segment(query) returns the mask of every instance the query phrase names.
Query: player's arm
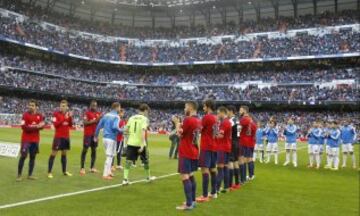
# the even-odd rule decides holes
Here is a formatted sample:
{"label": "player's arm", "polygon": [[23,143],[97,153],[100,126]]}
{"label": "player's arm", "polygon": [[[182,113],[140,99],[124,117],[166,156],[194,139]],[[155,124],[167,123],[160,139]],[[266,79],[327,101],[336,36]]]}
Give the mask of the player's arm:
{"label": "player's arm", "polygon": [[142,123],[141,127],[142,133],[141,131],[142,137],[142,142],[141,146],[139,150],[139,152],[142,152],[144,150],[144,146],[145,148],[147,144],[146,139],[146,132],[149,126],[148,122],[146,121],[148,120],[144,120]]}
{"label": "player's arm", "polygon": [[104,118],[101,118],[100,122],[99,123],[96,128],[94,136],[94,140],[95,142],[97,141],[100,130],[104,127],[104,120],[105,122]]}
{"label": "player's arm", "polygon": [[331,138],[335,140],[339,139],[341,132],[338,130],[337,129],[335,133],[331,133],[330,135],[330,139]]}
{"label": "player's arm", "polygon": [[44,117],[41,115],[40,119],[41,117],[41,121],[40,121],[38,125],[37,123],[37,128],[40,130],[44,129],[45,125]]}
{"label": "player's arm", "polygon": [[57,118],[56,114],[54,114],[52,120],[54,127],[57,128],[61,126],[62,124],[63,126],[64,121],[64,120],[65,119],[61,120],[58,118]]}
{"label": "player's arm", "polygon": [[115,130],[116,130],[120,133],[123,133],[124,132],[124,128],[122,126],[122,128],[118,125],[120,125],[120,117],[117,117],[113,122],[112,128]]}
{"label": "player's arm", "polygon": [[21,122],[21,126],[22,130],[27,131],[25,132],[30,132],[38,130],[39,129],[35,126],[37,125],[33,125],[29,124],[29,121],[27,120],[27,116],[24,114],[23,114]]}
{"label": "player's arm", "polygon": [[89,120],[88,112],[87,114],[86,112],[83,118],[83,125],[85,126],[93,124],[97,122],[98,120],[99,119]]}
{"label": "player's arm", "polygon": [[353,143],[355,143],[357,138],[357,133],[355,127],[352,127],[353,139]]}

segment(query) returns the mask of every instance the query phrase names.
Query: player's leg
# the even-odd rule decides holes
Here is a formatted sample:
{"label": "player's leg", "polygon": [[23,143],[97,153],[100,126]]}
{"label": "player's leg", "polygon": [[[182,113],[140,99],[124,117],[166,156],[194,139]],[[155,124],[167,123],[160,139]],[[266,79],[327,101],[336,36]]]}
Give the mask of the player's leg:
{"label": "player's leg", "polygon": [[253,160],[252,161],[253,148],[249,148],[249,149],[247,160],[249,175],[249,179],[252,180],[255,178],[254,172],[255,170],[255,164]]}
{"label": "player's leg", "polygon": [[103,174],[103,179],[106,180],[111,180],[112,178],[111,166],[112,166],[113,157],[115,153],[116,144],[114,140],[104,138],[103,140],[105,151],[106,158],[105,160]]}
{"label": "player's leg", "polygon": [[296,142],[292,144],[292,149],[291,147],[292,155],[292,162],[295,168],[296,166],[297,168],[297,144]]}
{"label": "player's leg", "polygon": [[338,148],[333,148],[332,152],[333,151],[334,162],[334,166],[333,170],[338,170],[339,168],[339,148],[337,147]]}
{"label": "player's leg", "polygon": [[175,141],[175,146],[174,159],[177,159],[178,157],[179,144],[179,140],[180,141],[178,137],[175,139],[176,143]]}
{"label": "player's leg", "polygon": [[53,166],[54,162],[56,156],[58,151],[53,149],[49,157],[48,164],[48,178],[51,178],[49,179],[53,178],[52,171]]}
{"label": "player's leg", "polygon": [[129,180],[129,175],[130,169],[135,161],[137,160],[138,156],[138,150],[139,148],[133,146],[129,146],[128,144],[126,151],[126,161],[125,165],[124,170],[123,184],[127,184],[129,183],[128,178]]}
{"label": "player's leg", "polygon": [[345,168],[346,166],[347,159],[348,153],[348,144],[342,144],[341,147],[342,147],[343,159],[342,168]]}
{"label": "player's leg", "polygon": [[286,166],[290,163],[291,146],[291,144],[286,142],[285,143],[286,158],[286,159],[283,165]]}
{"label": "player's leg", "polygon": [[67,171],[67,151],[70,150],[70,140],[68,139],[61,139],[61,144],[59,149],[61,150],[61,159],[62,171],[65,176],[72,176],[72,174]]}
{"label": "player's leg", "polygon": [[98,142],[95,142],[92,136],[91,140],[92,140],[90,148],[91,148],[91,156],[90,171],[93,173],[98,173],[98,171],[95,167],[95,164],[97,153]]}
{"label": "player's leg", "polygon": [[255,163],[256,159],[257,155],[258,156],[257,152],[258,154],[257,146],[259,145],[255,145],[255,148],[253,156],[253,160]]}
{"label": "player's leg", "polygon": [[229,153],[225,153],[225,157],[224,172],[224,191],[228,191],[230,187],[230,181],[229,166]]}
{"label": "player's leg", "polygon": [[222,163],[218,163],[217,166],[217,182],[216,186],[217,192],[220,192],[220,188],[222,183],[224,179],[224,164]]}
{"label": "player's leg", "polygon": [[27,157],[28,152],[30,147],[30,143],[24,142],[22,143],[21,144],[21,152],[20,150],[21,154],[18,162],[18,170],[17,179],[15,180],[20,181],[22,180],[22,172],[25,161]]}
{"label": "player's leg", "polygon": [[190,179],[190,174],[188,173],[184,173],[188,166],[189,169],[190,164],[189,166],[188,162],[184,162],[183,160],[189,160],[187,159],[180,159],[179,157],[179,171],[181,174],[181,178],[183,185],[185,197],[186,200],[184,204],[175,208],[178,210],[191,210],[193,207],[193,191],[192,182]]}
{"label": "player's leg", "polygon": [[147,181],[149,181],[156,180],[154,179],[156,178],[151,176],[149,160],[149,155],[148,148],[146,147],[143,148],[145,149],[141,152],[140,157],[141,161],[144,166],[145,173]]}
{"label": "player's leg", "polygon": [[278,163],[278,143],[274,143],[272,147],[272,152],[274,155],[274,162],[276,166]]}
{"label": "player's leg", "polygon": [[269,163],[271,158],[271,153],[273,152],[270,150],[274,147],[271,146],[274,144],[270,143],[267,143],[266,150],[267,158],[265,162],[265,163]]}
{"label": "player's leg", "polygon": [[209,201],[208,193],[210,172],[209,173],[210,163],[210,153],[209,151],[201,150],[200,153],[199,160],[199,164],[201,168],[202,176],[202,196],[199,197],[195,200],[198,202],[204,202]]}
{"label": "player's leg", "polygon": [[352,166],[355,170],[356,168],[356,158],[354,153],[353,144],[349,144],[349,150],[348,148],[349,152],[350,157],[351,155],[352,162]]}
{"label": "player's leg", "polygon": [[33,176],[33,171],[35,166],[35,162],[36,156],[39,152],[39,147],[38,143],[31,143],[31,145],[29,151],[29,166],[28,175],[28,179],[33,180],[37,179],[37,178]]}
{"label": "player's leg", "polygon": [[81,154],[81,160],[80,165],[81,167],[80,171],[80,175],[82,175],[82,176],[86,174],[84,166],[85,166],[86,155],[91,141],[89,136],[84,136],[83,139],[83,146]]}
{"label": "player's leg", "polygon": [[321,163],[320,156],[320,146],[318,145],[314,145],[314,151],[313,153],[315,158],[316,164],[316,169],[319,169],[320,167],[320,161]]}
{"label": "player's leg", "polygon": [[308,167],[311,168],[313,167],[314,159],[313,154],[313,150],[312,146],[314,145],[308,144],[308,151],[309,159],[309,163]]}
{"label": "player's leg", "polygon": [[175,137],[171,137],[171,141],[169,151],[169,158],[170,160],[173,156],[173,155],[175,148],[176,143],[175,142]]}
{"label": "player's leg", "polygon": [[211,152],[210,161],[210,171],[211,189],[211,198],[217,198],[217,192],[216,194],[217,188],[217,171],[216,167],[217,163],[217,152]]}

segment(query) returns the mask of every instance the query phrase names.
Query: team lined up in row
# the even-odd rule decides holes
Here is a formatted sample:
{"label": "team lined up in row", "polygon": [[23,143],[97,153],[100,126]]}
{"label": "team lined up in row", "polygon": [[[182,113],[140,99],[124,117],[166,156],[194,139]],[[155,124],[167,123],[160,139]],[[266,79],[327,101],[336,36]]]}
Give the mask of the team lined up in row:
{"label": "team lined up in row", "polygon": [[[88,149],[91,148],[91,154],[90,173],[96,173],[99,171],[95,169],[96,151],[98,144],[98,138],[100,130],[103,130],[103,139],[106,157],[103,173],[103,179],[107,180],[111,180],[114,175],[111,167],[114,163],[114,156],[117,155],[117,167],[121,169],[121,157],[124,146],[124,137],[127,137],[126,165],[124,171],[124,180],[126,180],[129,173],[130,165],[140,156],[145,169],[147,171],[149,180],[152,180],[148,164],[147,139],[147,132],[149,125],[148,115],[149,107],[145,104],[140,105],[138,114],[131,117],[127,123],[123,118],[124,112],[119,103],[113,103],[109,113],[103,114],[97,110],[97,101],[91,101],[89,109],[84,114],[83,120],[84,126],[83,149],[81,153],[81,162],[80,175],[85,175],[85,160]],[[21,154],[18,165],[18,174],[17,181],[22,181],[22,172],[25,160],[30,154],[29,165],[28,179],[37,179],[33,175],[36,155],[39,151],[40,131],[45,127],[44,116],[38,112],[38,103],[34,100],[29,100],[28,109],[23,115],[21,125],[22,129],[21,146]],[[57,152],[61,150],[61,159],[62,171],[65,176],[73,176],[67,169],[67,151],[70,150],[70,130],[73,126],[72,113],[69,109],[67,100],[61,100],[59,109],[53,113],[52,121],[55,131],[51,152],[48,163],[48,178],[53,179],[52,169]]]}
{"label": "team lined up in row", "polygon": [[[324,145],[326,146],[325,150],[327,163],[325,167],[327,169],[338,170],[339,166],[339,155],[340,143],[342,147],[343,157],[343,162],[342,167],[346,168],[347,156],[350,155],[352,159],[353,168],[356,168],[356,161],[354,153],[353,144],[355,143],[357,136],[356,130],[353,125],[351,125],[349,121],[344,121],[343,125],[340,128],[336,121],[329,122],[325,125],[319,121],[316,121],[310,129],[307,135],[308,140],[309,166],[311,168],[315,166],[318,170],[320,168],[321,156],[324,151]],[[274,155],[275,160],[275,164],[278,164],[278,148],[279,128],[271,121],[265,128],[261,128],[260,122],[258,125],[258,129],[256,135],[256,142],[254,160],[258,158],[262,164],[264,157],[264,140],[267,141],[266,151],[267,157],[265,163],[270,162],[271,155]],[[298,128],[290,118],[287,125],[285,126],[283,134],[285,139],[286,160],[283,166],[287,166],[291,161],[296,168],[297,166],[297,148]]]}

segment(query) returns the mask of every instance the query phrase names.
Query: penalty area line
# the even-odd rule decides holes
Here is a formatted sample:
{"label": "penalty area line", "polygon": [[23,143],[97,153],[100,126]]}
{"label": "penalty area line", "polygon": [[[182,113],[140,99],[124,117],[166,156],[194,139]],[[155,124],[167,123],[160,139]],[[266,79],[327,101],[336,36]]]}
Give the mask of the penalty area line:
{"label": "penalty area line", "polygon": [[[121,184],[117,184],[100,187],[95,188],[91,189],[74,192],[67,193],[51,196],[25,201],[2,205],[1,204],[0,209],[4,209],[16,207],[34,203],[37,203],[45,201],[57,199],[67,197],[93,192],[105,190],[118,187],[124,186],[122,183]],[[178,173],[170,173],[172,174],[168,174],[156,177],[155,181],[159,179],[162,179],[178,175]],[[141,179],[134,181],[130,182],[130,185],[148,181],[145,179]]]}

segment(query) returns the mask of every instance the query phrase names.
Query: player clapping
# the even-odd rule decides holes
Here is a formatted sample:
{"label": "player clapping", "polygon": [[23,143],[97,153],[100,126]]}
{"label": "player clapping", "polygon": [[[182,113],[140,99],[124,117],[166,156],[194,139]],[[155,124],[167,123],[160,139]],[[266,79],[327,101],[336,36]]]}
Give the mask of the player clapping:
{"label": "player clapping", "polygon": [[266,163],[269,163],[272,155],[274,156],[274,161],[277,166],[278,162],[278,136],[279,130],[276,125],[276,121],[275,120],[271,120],[269,123],[268,127],[265,130],[265,135],[266,133],[268,143],[266,148],[267,154],[267,158]]}
{"label": "player clapping", "polygon": [[334,170],[338,170],[339,162],[339,146],[341,141],[340,138],[341,133],[339,129],[336,121],[334,121],[331,123],[331,127],[328,133],[328,144],[330,148],[329,151],[329,159],[328,163],[325,168]]}
{"label": "player clapping", "polygon": [[34,170],[36,154],[40,153],[39,152],[39,147],[40,135],[39,131],[42,130],[45,125],[44,118],[41,113],[38,113],[38,103],[34,100],[30,100],[28,104],[28,111],[23,114],[21,124],[22,131],[21,142],[21,147],[20,154],[21,154],[18,165],[18,172],[17,181],[22,181],[22,172],[25,160],[28,154],[30,155],[28,173],[28,179],[33,180],[37,179],[33,175],[33,170]]}
{"label": "player clapping", "polygon": [[194,175],[193,175],[196,170],[197,172],[198,166],[199,148],[198,146],[200,130],[201,130],[201,122],[197,115],[197,106],[196,102],[187,102],[185,105],[185,117],[181,125],[178,118],[175,121],[176,128],[180,137],[179,149],[178,170],[181,176],[181,179],[183,184],[186,201],[183,205],[176,207],[177,210],[189,210],[193,209],[195,204],[196,190],[196,183]]}
{"label": "player clapping", "polygon": [[94,168],[96,157],[96,149],[99,143],[94,141],[94,136],[97,125],[101,117],[101,113],[97,111],[97,102],[93,100],[94,101],[91,101],[89,110],[86,111],[83,118],[84,129],[83,146],[82,152],[81,155],[81,164],[80,175],[85,175],[86,172],[84,166],[87,152],[90,147],[91,149],[91,155],[90,172],[95,173],[99,172]]}
{"label": "player clapping", "polygon": [[52,171],[54,160],[56,156],[58,151],[61,151],[61,159],[62,171],[65,176],[72,176],[72,174],[68,172],[66,168],[67,164],[67,151],[70,150],[70,129],[73,123],[72,118],[72,114],[69,110],[68,103],[65,99],[60,102],[60,110],[54,112],[52,120],[53,124],[55,128],[55,133],[53,141],[52,150],[48,163],[48,178],[52,179],[53,177]]}
{"label": "player clapping", "polygon": [[349,121],[345,121],[343,127],[341,127],[341,139],[342,143],[343,161],[342,168],[345,168],[346,166],[347,155],[351,156],[352,160],[352,165],[355,170],[356,166],[356,161],[353,148],[353,144],[355,143],[357,135],[356,132],[355,127],[352,125],[351,125]]}
{"label": "player clapping", "polygon": [[284,130],[285,141],[286,159],[284,166],[287,166],[291,161],[291,152],[293,157],[292,163],[293,162],[294,167],[297,167],[297,151],[296,153],[297,147],[297,141],[296,143],[297,137],[297,133],[298,129],[296,125],[294,123],[293,119],[290,118]]}
{"label": "player clapping", "polygon": [[308,143],[309,163],[308,167],[311,168],[314,166],[314,159],[316,162],[316,168],[319,169],[320,167],[320,157],[319,140],[322,135],[322,132],[319,126],[318,122],[314,122],[313,125],[313,127],[309,130],[308,135]]}

